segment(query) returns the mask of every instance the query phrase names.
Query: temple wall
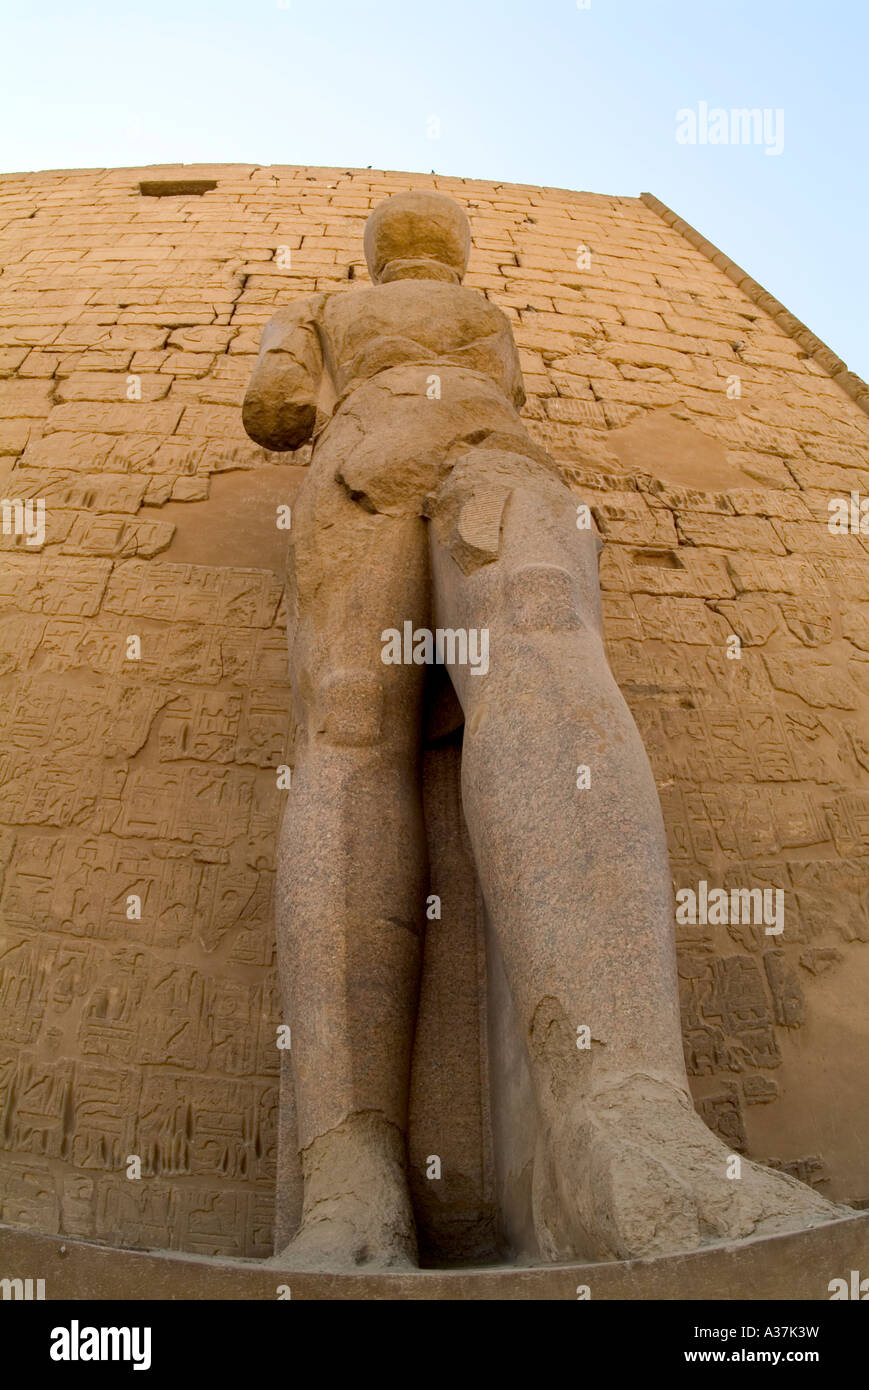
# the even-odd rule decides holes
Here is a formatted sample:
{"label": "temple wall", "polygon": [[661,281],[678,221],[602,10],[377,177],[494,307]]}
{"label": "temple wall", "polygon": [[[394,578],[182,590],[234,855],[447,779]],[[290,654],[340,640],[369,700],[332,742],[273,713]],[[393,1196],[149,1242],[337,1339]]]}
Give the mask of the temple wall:
{"label": "temple wall", "polygon": [[[837,1199],[869,1199],[869,1092],[865,1084],[869,1014],[869,535],[830,535],[828,500],[869,492],[869,419],[811,354],[692,243],[640,199],[373,171],[242,166],[24,173],[0,178],[0,497],[47,499],[45,543],[0,535],[0,1221],[116,1243],[238,1255],[271,1251],[279,1064],[271,893],[281,792],[275,773],[292,746],[281,599],[286,534],[275,522],[304,474],[244,436],[239,408],[264,322],[295,294],[367,282],[360,237],[369,208],[393,191],[435,186],[467,207],[475,238],[468,283],[492,297],[511,317],[525,372],[528,424],[593,511],[606,541],[601,570],[610,658],[648,747],[664,804],[676,887],[782,888],[786,923],[780,937],[748,924],[678,926],[686,1053],[700,1111],[735,1149],[781,1164]],[[177,179],[214,181],[208,192],[167,191]],[[127,1156],[142,1158],[142,1178],[127,1178]]]}

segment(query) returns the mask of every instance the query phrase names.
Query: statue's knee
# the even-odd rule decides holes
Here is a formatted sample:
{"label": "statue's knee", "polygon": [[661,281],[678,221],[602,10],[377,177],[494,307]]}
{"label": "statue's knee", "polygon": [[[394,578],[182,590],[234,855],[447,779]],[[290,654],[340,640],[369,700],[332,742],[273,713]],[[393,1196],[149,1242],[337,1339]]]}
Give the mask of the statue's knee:
{"label": "statue's knee", "polygon": [[326,742],[338,746],[372,746],[381,741],[384,720],[385,696],[382,678],[366,672],[341,671],[330,676],[321,687],[318,702],[319,708],[317,726]]}
{"label": "statue's knee", "polygon": [[511,571],[506,580],[507,608],[512,626],[520,630],[533,631],[567,631],[580,628],[585,624],[581,607],[579,586],[575,575],[565,568],[551,563],[526,565]]}

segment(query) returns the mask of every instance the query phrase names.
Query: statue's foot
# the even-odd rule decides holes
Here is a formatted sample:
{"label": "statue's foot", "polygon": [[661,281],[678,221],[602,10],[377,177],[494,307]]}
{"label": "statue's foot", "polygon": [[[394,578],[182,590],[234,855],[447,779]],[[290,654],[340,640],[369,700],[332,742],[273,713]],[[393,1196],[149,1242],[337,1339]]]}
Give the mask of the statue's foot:
{"label": "statue's foot", "polygon": [[302,1223],[297,1234],[284,1251],[268,1262],[280,1269],[317,1272],[399,1271],[416,1268],[416,1235],[404,1164],[404,1140],[398,1130],[380,1117],[371,1113],[349,1117],[343,1125],[316,1139],[302,1155],[305,1184],[305,1198]]}
{"label": "statue's foot", "polygon": [[574,1214],[573,1231],[579,1249],[592,1258],[629,1258],[690,1251],[710,1242],[764,1236],[807,1228],[854,1214],[850,1208],[835,1205],[800,1181],[734,1154],[704,1125],[686,1094],[670,1083],[637,1074],[604,1090],[553,1138],[551,1152],[563,1204]]}
{"label": "statue's foot", "polygon": [[401,1222],[385,1221],[374,1216],[360,1199],[349,1195],[341,1195],[319,1204],[305,1220],[299,1231],[283,1252],[274,1256],[268,1263],[279,1269],[312,1272],[353,1272],[402,1271],[416,1268],[416,1250],[413,1235],[408,1233]]}

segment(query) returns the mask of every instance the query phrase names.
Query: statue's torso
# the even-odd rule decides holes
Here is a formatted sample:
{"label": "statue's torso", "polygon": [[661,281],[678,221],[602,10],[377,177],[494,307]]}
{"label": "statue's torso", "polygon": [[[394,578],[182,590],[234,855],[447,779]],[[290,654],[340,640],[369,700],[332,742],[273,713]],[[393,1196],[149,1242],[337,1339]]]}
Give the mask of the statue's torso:
{"label": "statue's torso", "polygon": [[483,445],[536,459],[545,468],[552,468],[544,452],[530,440],[517,409],[524,399],[518,355],[507,315],[478,292],[431,280],[403,280],[358,291],[326,297],[316,317],[327,371],[336,399],[330,418],[315,440],[312,477],[336,477],[372,510],[396,514],[421,514],[424,498],[435,491],[462,453]]}
{"label": "statue's torso", "polygon": [[521,376],[509,321],[500,309],[478,292],[442,282],[409,279],[326,298],[321,319],[327,366],[339,399],[380,372],[408,363],[450,364],[486,374],[513,400]]}

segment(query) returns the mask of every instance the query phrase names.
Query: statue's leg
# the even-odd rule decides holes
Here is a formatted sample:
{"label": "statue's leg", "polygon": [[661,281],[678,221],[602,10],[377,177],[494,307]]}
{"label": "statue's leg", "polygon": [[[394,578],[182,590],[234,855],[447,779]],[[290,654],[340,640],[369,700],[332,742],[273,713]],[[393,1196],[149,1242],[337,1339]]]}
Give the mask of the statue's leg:
{"label": "statue's leg", "polygon": [[426,859],[418,767],[423,666],[383,664],[383,630],[428,622],[428,554],[423,520],[370,515],[329,477],[310,479],[294,510],[288,616],[290,667],[298,725],[292,781],[279,842],[277,928],[279,965],[291,1046],[304,1191],[302,1227],[279,1260],[285,1268],[401,1267],[415,1264],[415,1235],[405,1170],[406,1113],[425,899]]}
{"label": "statue's leg", "polygon": [[558,1248],[539,1221],[540,1244],[550,1256],[628,1257],[693,1248],[704,1241],[800,1227],[846,1215],[806,1186],[744,1160],[737,1178],[726,1148],[698,1118],[691,1101],[683,1058],[675,960],[672,891],[664,829],[655,783],[638,731],[608,667],[602,640],[595,534],[577,528],[577,499],[555,480],[522,479],[515,461],[489,453],[469,456],[430,506],[435,625],[446,629],[489,632],[488,672],[476,674],[470,664],[447,663],[466,716],[462,782],[465,812],[487,910],[501,950],[533,1077],[551,1189],[559,1212],[552,1228],[568,1228],[570,1249]]}

